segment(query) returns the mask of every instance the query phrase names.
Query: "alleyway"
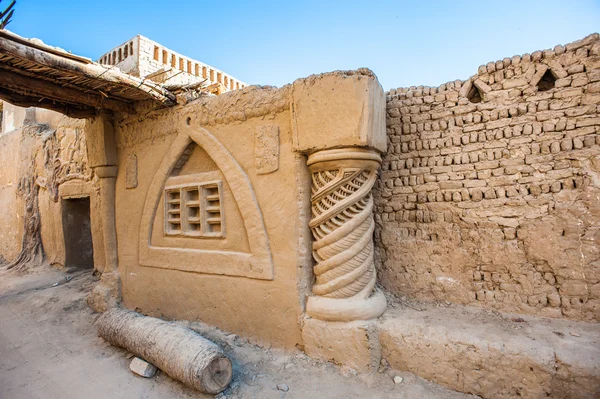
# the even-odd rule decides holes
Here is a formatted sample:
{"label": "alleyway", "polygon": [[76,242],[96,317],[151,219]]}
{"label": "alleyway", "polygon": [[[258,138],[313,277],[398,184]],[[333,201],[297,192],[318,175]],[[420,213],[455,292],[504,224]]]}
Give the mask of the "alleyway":
{"label": "alleyway", "polygon": [[[97,336],[94,323],[98,316],[87,307],[85,296],[97,280],[87,272],[68,274],[50,269],[43,269],[37,273],[23,276],[5,272],[0,273],[0,399],[129,398],[210,398],[182,385],[160,372],[152,379],[144,379],[136,376],[127,368],[132,355],[123,350],[112,347]],[[218,397],[237,398],[465,398],[470,396],[453,392],[409,374],[389,370],[375,375],[356,376],[353,370],[344,370],[331,364],[314,361],[300,352],[290,353],[260,348],[236,337],[194,322],[191,327],[218,342],[234,361],[234,379],[230,388]],[[284,392],[277,389],[278,384],[286,384],[290,391]],[[404,378],[400,384],[394,384],[393,379],[396,374]]]}

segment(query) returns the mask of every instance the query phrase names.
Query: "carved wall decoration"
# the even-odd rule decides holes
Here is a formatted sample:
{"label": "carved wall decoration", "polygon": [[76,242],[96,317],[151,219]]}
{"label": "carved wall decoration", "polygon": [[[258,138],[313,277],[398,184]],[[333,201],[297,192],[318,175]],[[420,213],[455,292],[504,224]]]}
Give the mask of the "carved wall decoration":
{"label": "carved wall decoration", "polygon": [[164,234],[172,236],[184,236],[202,238],[220,238],[225,236],[222,180],[212,180],[213,172],[191,175],[170,177],[165,188],[164,201],[165,208],[164,215]]}
{"label": "carved wall decoration", "polygon": [[[24,217],[24,230],[21,251],[15,260],[7,268],[23,269],[40,264],[45,258],[41,235],[41,219],[39,207],[39,188],[45,188],[48,192],[51,199],[56,203],[59,198],[59,185],[70,180],[80,179],[88,182],[92,176],[92,170],[88,167],[85,138],[82,130],[78,128],[61,127],[55,130],[48,129],[46,125],[33,124],[23,128],[23,133],[27,140],[33,140],[32,148],[28,156],[28,169],[23,175],[19,182],[18,194],[24,197],[25,206]],[[36,162],[39,151],[43,153],[43,165],[38,165]]]}
{"label": "carved wall decoration", "polygon": [[382,293],[375,291],[376,275],[373,257],[373,233],[374,229],[372,188],[375,182],[381,158],[375,151],[357,148],[344,148],[320,151],[309,156],[307,163],[312,177],[312,217],[309,223],[313,236],[313,255],[317,263],[313,270],[317,280],[313,286],[314,296],[309,298],[307,305],[307,313],[314,317],[330,320],[368,319],[379,316],[385,309],[386,303]]}
{"label": "carved wall decoration", "polygon": [[126,168],[126,180],[125,184],[127,189],[132,189],[137,187],[138,183],[138,173],[137,156],[134,154],[130,154],[127,159]]}
{"label": "carved wall decoration", "polygon": [[41,236],[41,225],[38,194],[40,186],[36,182],[33,170],[19,180],[18,193],[23,196],[25,201],[24,228],[21,250],[19,254],[15,260],[6,266],[6,269],[25,270],[32,266],[36,266],[42,263],[44,259],[44,253]]}
{"label": "carved wall decoration", "polygon": [[279,154],[280,150],[279,131],[279,127],[276,125],[265,125],[257,128],[255,136],[255,165],[257,170],[257,174],[269,174],[279,169]]}
{"label": "carved wall decoration", "polygon": [[[249,178],[233,156],[208,130],[190,124],[184,127],[172,143],[157,171],[150,186],[142,215],[139,240],[140,264],[143,266],[182,270],[192,272],[241,276],[260,279],[273,279],[273,266],[269,243],[260,208],[257,201]],[[233,197],[237,204],[243,220],[249,246],[249,252],[215,250],[173,246],[165,247],[152,244],[152,233],[158,206],[164,206],[160,202],[168,182],[174,182],[177,178],[194,179],[188,175],[173,177],[173,168],[182,168],[179,161],[189,147],[194,142],[205,151],[214,163],[232,191]],[[184,183],[186,187],[190,185],[191,181]]]}
{"label": "carved wall decoration", "polygon": [[39,184],[48,190],[54,202],[58,202],[58,186],[64,182],[76,179],[87,181],[91,180],[93,173],[87,162],[87,157],[85,137],[84,133],[81,129],[77,128],[70,129],[66,128],[60,128],[45,137],[43,142],[44,162],[45,176],[39,177]]}

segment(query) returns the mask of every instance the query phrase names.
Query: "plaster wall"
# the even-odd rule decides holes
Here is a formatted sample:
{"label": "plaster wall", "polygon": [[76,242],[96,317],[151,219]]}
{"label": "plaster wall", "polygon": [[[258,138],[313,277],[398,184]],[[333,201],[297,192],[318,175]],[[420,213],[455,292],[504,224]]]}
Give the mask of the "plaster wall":
{"label": "plaster wall", "polygon": [[17,195],[17,190],[19,179],[18,161],[19,157],[18,149],[20,145],[21,137],[21,133],[18,129],[6,133],[0,134],[0,202],[2,205],[2,212],[0,212],[0,224],[2,227],[0,230],[0,261],[4,260],[6,261],[14,259],[20,251],[21,239],[23,227],[21,219],[23,210],[23,203]]}
{"label": "plaster wall", "polygon": [[3,211],[0,216],[1,223],[4,228],[0,230],[0,255],[7,262],[14,260],[21,250],[25,208],[25,199],[19,187],[23,179],[33,178],[40,187],[38,198],[41,238],[46,262],[61,267],[65,265],[65,256],[64,233],[62,223],[63,200],[67,198],[90,197],[91,209],[92,234],[94,242],[94,261],[96,269],[103,270],[104,260],[102,235],[101,233],[102,223],[99,216],[98,182],[88,164],[85,133],[87,122],[66,117],[56,112],[34,108],[23,109],[4,102],[4,133],[0,135],[0,201],[3,205]]}
{"label": "plaster wall", "polygon": [[139,35],[112,49],[101,57],[97,62],[107,65],[116,65],[122,72],[140,77],[139,59],[140,60],[139,54],[140,46],[140,37]]}
{"label": "plaster wall", "polygon": [[[289,105],[289,87],[279,89],[267,88],[236,91],[217,97],[203,98],[189,104],[121,121],[115,126],[119,169],[116,184],[116,221],[119,265],[124,306],[144,313],[169,319],[200,320],[247,337],[256,342],[290,348],[302,344],[299,321],[306,292],[306,272],[310,273],[311,261],[307,246],[306,212],[309,201],[307,192],[300,192],[298,187],[307,187],[309,179],[304,157],[293,152]],[[146,219],[146,204],[164,206],[164,183],[208,172],[222,175],[225,236],[220,238],[169,237],[165,234],[162,209]],[[268,239],[268,261],[262,256],[248,268],[243,256],[234,253],[254,253],[266,247],[252,244],[253,237],[265,234]],[[188,140],[180,148],[176,145],[190,133],[214,138],[213,145],[227,152],[216,156],[212,144],[191,142],[192,153],[186,152]],[[152,200],[156,182],[160,182],[159,202]],[[248,212],[256,206],[262,222]],[[265,131],[278,133],[276,141],[273,133],[265,142]],[[208,251],[208,257],[196,262],[202,251]],[[154,228],[147,226],[146,220],[154,221]],[[252,193],[243,199],[247,186]],[[239,180],[235,173],[247,176]]]}
{"label": "plaster wall", "polygon": [[[377,227],[375,231],[380,281],[391,293],[426,300],[466,304],[504,311],[572,319],[598,321],[600,317],[600,130],[600,37],[595,33],[577,42],[481,65],[477,74],[465,81],[458,80],[435,87],[394,88],[387,93],[387,118],[388,150],[375,191]],[[554,80],[554,87],[544,91],[538,87],[544,79]]]}

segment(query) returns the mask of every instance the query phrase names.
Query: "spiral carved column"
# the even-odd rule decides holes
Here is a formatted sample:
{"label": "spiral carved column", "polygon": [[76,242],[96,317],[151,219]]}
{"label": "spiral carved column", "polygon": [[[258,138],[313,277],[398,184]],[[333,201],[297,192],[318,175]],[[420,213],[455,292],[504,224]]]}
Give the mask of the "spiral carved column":
{"label": "spiral carved column", "polygon": [[384,295],[376,289],[376,274],[373,257],[373,239],[374,221],[372,213],[373,201],[371,190],[374,185],[381,159],[377,152],[367,149],[351,147],[319,151],[309,156],[307,162],[312,178],[312,191],[311,200],[312,216],[309,223],[314,239],[312,246],[314,259],[317,263],[314,268],[316,279],[313,289],[314,296],[309,297],[307,304],[307,314],[318,319],[336,321],[365,320],[377,317],[382,314],[387,305]]}

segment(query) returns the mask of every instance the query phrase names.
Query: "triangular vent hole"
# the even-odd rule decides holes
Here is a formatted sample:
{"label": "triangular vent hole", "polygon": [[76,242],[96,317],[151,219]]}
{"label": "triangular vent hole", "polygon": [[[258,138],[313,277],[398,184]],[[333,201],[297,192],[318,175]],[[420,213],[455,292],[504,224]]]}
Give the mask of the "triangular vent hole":
{"label": "triangular vent hole", "polygon": [[474,85],[473,84],[467,95],[468,100],[472,103],[478,103],[482,102],[482,98],[483,98],[478,88]]}
{"label": "triangular vent hole", "polygon": [[549,90],[555,87],[556,78],[555,78],[550,69],[548,69],[544,74],[538,83],[537,82],[538,91],[541,92]]}

